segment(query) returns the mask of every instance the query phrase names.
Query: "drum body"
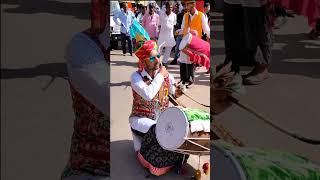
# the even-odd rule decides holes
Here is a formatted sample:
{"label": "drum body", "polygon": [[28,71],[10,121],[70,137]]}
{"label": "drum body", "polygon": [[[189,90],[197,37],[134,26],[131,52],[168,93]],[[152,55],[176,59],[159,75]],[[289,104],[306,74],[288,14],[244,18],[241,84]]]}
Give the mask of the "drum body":
{"label": "drum body", "polygon": [[191,133],[192,129],[190,125],[190,118],[188,118],[188,114],[187,110],[182,108],[176,107],[170,107],[162,113],[157,121],[156,130],[156,134],[158,142],[161,146],[163,148],[167,150],[173,151],[185,154],[208,155],[210,152],[210,119],[206,120],[202,121],[208,121],[203,124],[208,124],[209,132],[206,130],[198,131]]}
{"label": "drum body", "polygon": [[195,36],[190,33],[187,33],[182,39],[179,46],[179,49],[190,57],[190,61],[194,62],[192,63],[200,64],[206,67],[207,69],[210,68],[210,46],[209,42],[207,42]]}

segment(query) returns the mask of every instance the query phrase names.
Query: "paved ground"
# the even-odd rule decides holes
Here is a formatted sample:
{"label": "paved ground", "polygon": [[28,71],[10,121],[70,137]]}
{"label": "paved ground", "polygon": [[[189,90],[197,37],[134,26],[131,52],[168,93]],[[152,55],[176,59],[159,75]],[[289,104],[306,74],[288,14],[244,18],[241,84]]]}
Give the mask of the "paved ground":
{"label": "paved ground", "polygon": [[[88,19],[89,11],[89,1],[80,0],[64,1],[48,1],[38,0],[22,1],[6,0],[1,2],[1,101],[1,180],[20,180],[24,179],[41,180],[57,180],[67,161],[69,154],[70,142],[74,115],[71,106],[71,98],[67,81],[62,78],[66,76],[66,69],[64,57],[64,50],[67,43],[74,34],[87,28],[90,24]],[[43,90],[53,75],[58,77],[48,88]]]}
{"label": "paved ground", "polygon": [[[128,120],[128,118],[131,112],[132,100],[132,94],[130,84],[130,75],[137,70],[137,61],[136,57],[127,56],[123,57],[121,51],[116,50],[111,52],[111,105],[111,155],[112,159],[111,174],[111,178],[127,180],[134,178],[135,179],[142,179],[144,176],[144,172],[142,167],[138,162],[135,157],[133,148],[132,137]],[[205,73],[205,69],[201,68],[197,74],[197,85],[188,91],[186,92],[204,104],[210,104],[209,95],[209,75]],[[188,107],[195,108],[200,108],[209,112],[209,108],[204,108],[195,103],[183,96],[179,100]],[[190,166],[189,171],[192,174],[198,165],[198,156],[191,156],[188,162]],[[177,83],[179,80],[179,65],[169,65],[168,69],[174,76]],[[183,179],[185,178],[174,173],[170,173],[159,178],[160,179]],[[209,160],[208,156],[201,157],[201,165]],[[203,179],[209,179],[209,176],[203,175]],[[122,167],[126,167],[125,171]]]}
{"label": "paved ground", "polygon": [[[275,31],[275,42],[273,50],[272,66],[271,69],[272,77],[260,86],[246,86],[247,93],[240,97],[240,102],[244,103],[252,107],[260,113],[265,115],[275,123],[289,130],[308,137],[313,138],[320,139],[320,117],[319,106],[320,98],[319,94],[320,90],[320,40],[310,40],[305,36],[310,30],[305,18],[299,16],[291,20],[282,28]],[[234,106],[216,118],[233,132],[235,136],[242,140],[247,146],[277,149],[302,154],[316,161],[320,162],[320,148],[300,142],[284,135],[263,123],[250,114],[238,107]],[[223,22],[222,14],[215,14],[213,29],[216,31],[216,38],[211,45],[215,61],[219,61],[224,59]],[[249,68],[243,68],[243,73],[248,72]]]}

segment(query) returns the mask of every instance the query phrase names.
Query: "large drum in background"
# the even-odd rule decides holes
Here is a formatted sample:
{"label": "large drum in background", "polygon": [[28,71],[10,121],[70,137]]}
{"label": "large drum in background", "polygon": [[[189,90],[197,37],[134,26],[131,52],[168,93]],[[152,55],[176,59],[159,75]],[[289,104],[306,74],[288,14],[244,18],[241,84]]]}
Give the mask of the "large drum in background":
{"label": "large drum in background", "polygon": [[178,152],[184,154],[206,155],[210,155],[210,114],[201,110],[184,108],[174,107],[170,107],[162,113],[157,121],[156,128],[156,134],[158,142],[162,148],[172,151]]}
{"label": "large drum in background", "polygon": [[320,166],[304,157],[291,153],[272,150],[264,150],[256,148],[252,148],[236,147],[220,140],[219,140],[212,143],[211,147],[212,151],[210,159],[211,163],[211,175],[210,179],[251,180],[266,180],[273,179],[271,180],[298,179],[320,179]]}
{"label": "large drum in background", "polygon": [[179,49],[190,57],[190,61],[191,61],[196,64],[200,64],[204,66],[208,69],[210,68],[210,46],[209,42],[207,42],[195,36],[190,33],[187,33],[182,39],[179,46]]}

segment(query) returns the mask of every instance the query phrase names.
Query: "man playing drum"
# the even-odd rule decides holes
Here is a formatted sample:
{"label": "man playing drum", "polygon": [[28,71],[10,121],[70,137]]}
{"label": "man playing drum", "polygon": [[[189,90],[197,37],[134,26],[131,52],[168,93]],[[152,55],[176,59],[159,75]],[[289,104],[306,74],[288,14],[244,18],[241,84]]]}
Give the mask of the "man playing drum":
{"label": "man playing drum", "polygon": [[146,41],[139,41],[137,44],[137,49],[135,53],[139,60],[139,70],[133,73],[131,77],[131,85],[133,93],[133,101],[132,112],[129,119],[130,124],[133,134],[134,149],[137,153],[138,158],[142,165],[150,170],[151,173],[158,176],[164,174],[176,165],[181,165],[184,159],[184,155],[162,149],[156,140],[155,127],[156,122],[161,112],[168,108],[169,102],[169,94],[178,97],[182,94],[181,90],[175,88],[173,76],[167,72],[166,68],[161,66],[160,56],[158,51],[158,47],[155,41],[151,40]]}
{"label": "man playing drum", "polygon": [[[185,1],[188,12],[184,15],[182,22],[180,34],[182,33],[183,35],[184,36],[190,32],[194,32],[194,33],[197,37],[201,38],[202,32],[206,33],[208,38],[210,37],[210,27],[209,27],[207,19],[204,14],[196,9],[196,1],[194,0],[192,1]],[[181,52],[179,60],[180,64],[180,76],[182,84],[185,84],[187,88],[191,87],[194,81],[194,66],[187,54]]]}

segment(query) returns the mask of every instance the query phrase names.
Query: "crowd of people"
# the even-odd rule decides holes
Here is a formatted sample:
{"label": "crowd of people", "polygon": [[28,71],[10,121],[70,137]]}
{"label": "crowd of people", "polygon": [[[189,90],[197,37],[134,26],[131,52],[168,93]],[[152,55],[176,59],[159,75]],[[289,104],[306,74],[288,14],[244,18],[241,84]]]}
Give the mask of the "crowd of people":
{"label": "crowd of people", "polygon": [[131,10],[128,9],[128,5],[125,1],[120,4],[121,11],[114,16],[114,22],[121,26],[121,40],[123,56],[126,56],[127,52],[127,46],[131,57],[134,49],[136,49],[136,40],[131,38],[129,29],[135,19],[138,21],[149,35],[150,39],[156,41],[160,48],[162,59],[162,65],[168,68],[169,60],[171,56],[172,52],[174,52],[173,59],[169,64],[176,65],[179,61],[180,67],[180,82],[188,88],[191,88],[194,83],[194,71],[199,65],[192,62],[188,56],[179,50],[179,46],[183,36],[190,32],[194,32],[196,36],[206,41],[209,41],[210,35],[210,28],[209,24],[210,16],[209,17],[210,6],[209,2],[204,3],[205,12],[202,12],[196,9],[195,2],[187,6],[184,1],[178,2],[166,1],[161,8],[155,3],[150,2],[147,6],[140,4],[137,5],[133,3],[131,5]]}

